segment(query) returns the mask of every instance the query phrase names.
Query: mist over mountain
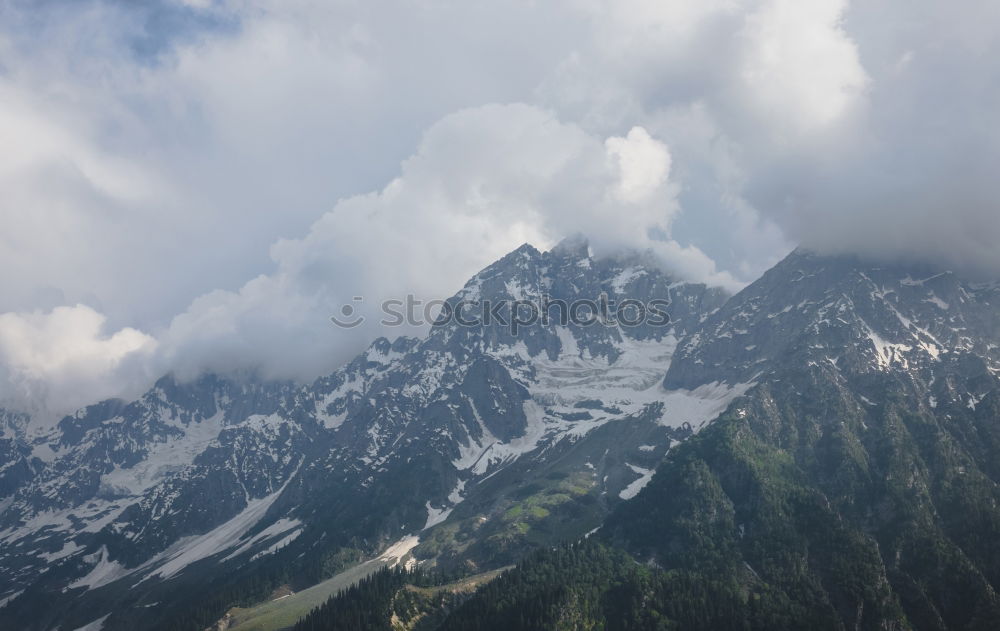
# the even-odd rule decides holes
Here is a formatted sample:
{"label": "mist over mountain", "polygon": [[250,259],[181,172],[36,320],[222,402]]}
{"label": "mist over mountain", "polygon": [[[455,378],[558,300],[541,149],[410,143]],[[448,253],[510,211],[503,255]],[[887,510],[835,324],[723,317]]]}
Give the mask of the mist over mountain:
{"label": "mist over mountain", "polygon": [[977,0],[956,11],[939,3],[755,0],[743,2],[557,2],[540,5],[421,3],[393,8],[263,0],[26,2],[7,0],[0,5],[1,93],[0,130],[10,148],[0,165],[3,198],[1,265],[8,270],[0,296],[0,397],[6,407],[43,414],[51,421],[98,398],[138,396],[167,371],[192,377],[206,371],[308,381],[348,361],[381,332],[331,330],[327,317],[362,293],[371,305],[403,293],[441,299],[473,273],[526,241],[546,249],[570,234],[585,232],[600,253],[625,248],[653,249],[675,275],[735,290],[756,279],[799,243],[828,254],[858,254],[885,262],[929,263],[987,278],[997,272],[996,105],[996,3]]}
{"label": "mist over mountain", "polygon": [[1000,3],[986,0],[947,4],[930,0],[623,0],[335,2],[304,0],[0,0],[0,631],[130,631],[767,630],[976,631],[1000,628],[1000,247]]}
{"label": "mist over mountain", "polygon": [[[43,434],[30,433],[25,416],[4,415],[3,511],[0,515],[1,623],[11,628],[202,629],[222,620],[232,628],[284,629],[354,581],[370,576],[343,603],[314,612],[308,624],[335,625],[342,611],[368,610],[373,620],[405,615],[426,617],[430,629],[499,623],[538,629],[632,620],[641,629],[667,622],[689,628],[798,628],[807,623],[833,628],[977,628],[1000,619],[993,534],[1000,528],[997,412],[1000,287],[925,267],[876,265],[854,257],[826,257],[800,248],[735,296],[703,284],[677,281],[639,255],[596,259],[585,241],[573,238],[545,253],[525,244],[473,276],[449,303],[509,305],[539,299],[669,301],[669,323],[624,324],[550,320],[512,331],[507,321],[441,323],[420,337],[381,338],[345,366],[306,385],[266,381],[248,383],[210,374],[185,383],[167,375],[136,401],[110,400],[83,408]],[[448,597],[410,600],[408,583],[430,592],[455,579],[473,581]],[[511,621],[499,603],[506,598],[531,615]],[[533,573],[549,563],[581,567],[569,573]],[[588,538],[588,543],[552,554],[544,550]],[[496,571],[520,562],[518,569],[493,583]],[[633,595],[606,593],[617,580]]]}

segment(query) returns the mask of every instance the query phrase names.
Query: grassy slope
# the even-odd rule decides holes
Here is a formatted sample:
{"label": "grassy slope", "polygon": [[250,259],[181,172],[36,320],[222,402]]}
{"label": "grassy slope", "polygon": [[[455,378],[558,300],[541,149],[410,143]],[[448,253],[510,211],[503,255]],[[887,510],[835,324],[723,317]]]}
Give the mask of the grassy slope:
{"label": "grassy slope", "polygon": [[[391,562],[383,559],[372,559],[349,569],[325,581],[300,592],[286,596],[249,608],[234,608],[229,611],[229,624],[228,631],[276,631],[290,627],[299,619],[340,591],[346,589]],[[446,585],[429,588],[407,586],[408,590],[430,597],[443,591],[457,593],[472,591],[482,584],[490,581],[508,567],[468,577]]]}
{"label": "grassy slope", "polygon": [[349,587],[386,565],[389,561],[378,559],[372,559],[351,568],[329,579],[300,592],[261,604],[251,608],[234,608],[228,612],[230,619],[229,631],[276,631],[293,625],[300,618],[338,592]]}

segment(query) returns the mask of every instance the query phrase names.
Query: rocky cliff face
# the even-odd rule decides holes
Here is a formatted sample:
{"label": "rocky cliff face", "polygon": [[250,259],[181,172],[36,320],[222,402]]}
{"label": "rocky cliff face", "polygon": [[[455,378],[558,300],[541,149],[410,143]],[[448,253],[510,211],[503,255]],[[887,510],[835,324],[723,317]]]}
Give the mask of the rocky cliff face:
{"label": "rocky cliff face", "polygon": [[609,520],[607,535],[665,568],[730,576],[751,598],[794,614],[792,619],[832,628],[989,629],[1000,617],[997,535],[1000,531],[1000,471],[995,463],[1000,441],[997,286],[966,283],[952,274],[868,265],[852,259],[829,259],[797,251],[713,315],[679,347],[665,379],[666,387],[694,387],[706,382],[749,381],[756,383],[700,436],[671,452],[648,488]]}
{"label": "rocky cliff face", "polygon": [[[32,622],[27,628],[76,627],[109,614],[104,629],[171,623],[179,602],[222,602],[233,594],[246,595],[275,576],[317,581],[350,560],[406,535],[421,534],[416,556],[451,568],[493,566],[515,560],[534,547],[581,535],[597,526],[611,507],[638,492],[668,449],[720,411],[746,384],[665,390],[661,384],[677,343],[724,303],[725,295],[702,285],[679,283],[642,259],[595,260],[582,242],[566,242],[549,253],[524,246],[476,275],[449,303],[477,314],[476,304],[501,304],[500,318],[467,326],[454,321],[438,323],[424,339],[380,339],[348,365],[308,385],[241,383],[210,375],[188,384],[166,377],[136,402],[101,402],[65,419],[47,435],[15,439],[21,469],[9,486],[0,520],[0,590],[9,601],[0,614]],[[601,297],[669,300],[670,322],[629,326],[564,321],[559,315],[513,331],[509,306],[519,301],[600,301]],[[43,600],[54,604],[38,614]]]}
{"label": "rocky cliff face", "polygon": [[[517,610],[530,610],[539,594],[566,620],[643,620],[695,628],[986,629],[1000,619],[1000,421],[1000,287],[970,283],[950,273],[796,252],[731,299],[705,286],[677,282],[641,258],[596,260],[583,243],[570,241],[544,254],[526,245],[477,274],[448,304],[473,317],[485,303],[502,305],[490,321],[437,323],[423,338],[380,339],[346,366],[307,385],[240,383],[209,375],[189,384],[165,378],[137,402],[102,402],[63,420],[49,435],[32,436],[19,416],[5,420],[0,526],[1,622],[31,629],[72,628],[103,618],[103,629],[204,627],[234,603],[263,598],[278,584],[310,585],[404,537],[416,558],[447,570],[472,571],[509,564],[540,548],[598,531],[597,539],[624,547],[651,568],[637,574],[621,556],[569,549],[550,559],[582,573],[568,582],[542,571],[515,577]],[[511,308],[549,301],[669,300],[669,325],[584,324],[555,317],[513,330]]]}

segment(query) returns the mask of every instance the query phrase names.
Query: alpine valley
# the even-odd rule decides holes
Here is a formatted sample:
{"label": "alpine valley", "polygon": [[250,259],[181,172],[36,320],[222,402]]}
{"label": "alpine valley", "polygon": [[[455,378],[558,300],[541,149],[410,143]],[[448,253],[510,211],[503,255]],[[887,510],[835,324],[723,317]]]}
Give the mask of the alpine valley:
{"label": "alpine valley", "polygon": [[43,431],[19,413],[0,413],[0,629],[13,631],[431,629],[997,629],[1000,620],[1000,284],[975,283],[947,271],[796,252],[736,295],[674,278],[642,255],[595,259],[581,239],[569,239],[546,253],[525,244],[473,277],[450,301],[509,303],[520,300],[669,300],[669,326],[580,325],[553,320],[512,331],[500,321],[470,327],[451,321],[431,327],[425,338],[379,339],[350,363],[310,384],[259,382],[207,374],[189,383],[165,376],[138,400],[97,402]]}

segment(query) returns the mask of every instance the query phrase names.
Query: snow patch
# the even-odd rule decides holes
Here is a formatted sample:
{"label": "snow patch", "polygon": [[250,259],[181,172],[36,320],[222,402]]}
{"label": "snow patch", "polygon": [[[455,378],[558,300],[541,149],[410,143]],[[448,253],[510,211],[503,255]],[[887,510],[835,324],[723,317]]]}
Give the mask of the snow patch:
{"label": "snow patch", "polygon": [[618,294],[622,294],[630,283],[646,274],[646,270],[640,267],[632,266],[624,269],[611,281],[611,285],[614,291]]}
{"label": "snow patch", "polygon": [[663,412],[656,423],[677,428],[688,422],[696,430],[722,412],[733,399],[745,393],[754,384],[748,383],[731,385],[714,382],[692,390],[665,391],[661,384],[677,346],[677,339],[669,334],[661,340],[635,340],[624,335],[617,345],[620,354],[614,361],[580,352],[570,329],[557,327],[556,331],[563,345],[563,351],[555,361],[543,353],[529,361],[535,372],[527,384],[531,398],[523,403],[528,426],[524,435],[504,443],[489,432],[471,400],[470,405],[481,432],[479,441],[468,437],[459,446],[460,456],[452,462],[459,470],[469,470],[475,475],[482,475],[546,444],[552,444],[564,439],[575,440],[608,423],[645,414],[661,405]]}
{"label": "snow patch", "polygon": [[580,357],[580,351],[576,340],[569,328],[562,326],[556,326],[555,331],[560,343],[561,350],[559,355],[573,356]]}
{"label": "snow patch", "polygon": [[131,572],[116,561],[110,560],[106,546],[102,546],[98,553],[84,558],[88,561],[92,560],[97,562],[88,574],[70,583],[68,587],[72,589],[81,588],[91,589],[105,585]]}
{"label": "snow patch", "polygon": [[107,619],[111,614],[109,613],[102,617],[74,630],[77,631],[102,631],[104,624]]}
{"label": "snow patch", "polygon": [[394,567],[419,544],[420,538],[415,534],[404,537],[388,547],[377,559],[377,560],[389,563],[390,567]]}
{"label": "snow patch", "polygon": [[715,381],[700,386],[692,390],[683,389],[665,392],[661,397],[664,407],[660,425],[679,428],[686,422],[696,431],[722,413],[734,399],[745,394],[754,384],[750,383],[727,384]]}
{"label": "snow patch", "polygon": [[433,507],[429,500],[426,504],[426,508],[428,512],[428,516],[425,524],[423,528],[425,530],[446,520],[451,513],[453,508],[440,509]]}
{"label": "snow patch", "polygon": [[302,529],[298,529],[287,535],[264,550],[255,554],[251,559],[252,561],[267,555],[273,554],[286,546],[296,539],[302,532]]}
{"label": "snow patch", "polygon": [[259,542],[281,534],[302,524],[299,520],[295,519],[282,518],[257,533],[244,543],[232,553],[223,559],[223,561],[228,561],[246,552],[252,547]]}
{"label": "snow patch", "polygon": [[459,480],[456,485],[456,486],[448,496],[448,501],[454,505],[460,503],[464,499],[462,493],[464,492],[465,482],[464,480]]}
{"label": "snow patch", "polygon": [[869,327],[867,327],[868,337],[874,345],[876,352],[876,365],[883,369],[887,369],[892,363],[899,363],[906,367],[907,363],[903,353],[912,350],[912,347],[904,344],[891,343],[885,340]]}
{"label": "snow patch", "polygon": [[328,429],[336,429],[346,420],[347,412],[333,413],[329,412],[330,407],[336,402],[345,400],[349,394],[361,394],[364,389],[365,382],[363,378],[353,373],[349,379],[345,378],[344,382],[330,392],[324,395],[322,399],[315,404],[315,417]]}
{"label": "snow patch", "polygon": [[2,598],[0,598],[0,608],[2,608],[22,594],[24,590],[19,590],[5,596]]}
{"label": "snow patch", "polygon": [[523,403],[527,426],[524,434],[506,443],[501,442],[493,436],[485,426],[471,401],[472,408],[483,432],[483,439],[478,442],[470,440],[467,446],[460,445],[460,458],[452,462],[458,469],[470,469],[476,475],[482,475],[493,465],[507,464],[522,455],[534,451],[548,431],[544,409],[530,399]]}
{"label": "snow patch", "polygon": [[63,546],[59,551],[48,553],[43,552],[36,555],[50,563],[51,563],[57,560],[68,557],[81,551],[84,548],[73,541],[66,541]]}
{"label": "snow patch", "polygon": [[150,443],[148,456],[141,462],[130,468],[121,468],[116,466],[114,470],[102,477],[101,482],[102,486],[124,492],[132,496],[139,495],[159,482],[167,476],[191,464],[219,435],[223,428],[224,413],[220,411],[211,417],[202,421],[185,425],[174,422],[167,423],[183,431],[183,436],[173,437],[161,443]]}
{"label": "snow patch", "polygon": [[243,511],[228,521],[209,532],[199,536],[185,537],[144,565],[152,565],[164,561],[158,568],[146,577],[159,576],[165,579],[171,578],[193,563],[220,553],[233,546],[262,518],[284,490],[290,480],[297,474],[297,469],[279,490],[263,498],[251,500]]}
{"label": "snow patch", "polygon": [[946,311],[950,309],[950,305],[946,302],[937,297],[935,293],[931,292],[929,296],[925,301],[933,304],[943,311]]}
{"label": "snow patch", "polygon": [[641,476],[619,492],[619,497],[626,500],[631,499],[637,495],[641,489],[645,487],[652,478],[655,469],[647,469],[626,463],[629,468],[635,473]]}

